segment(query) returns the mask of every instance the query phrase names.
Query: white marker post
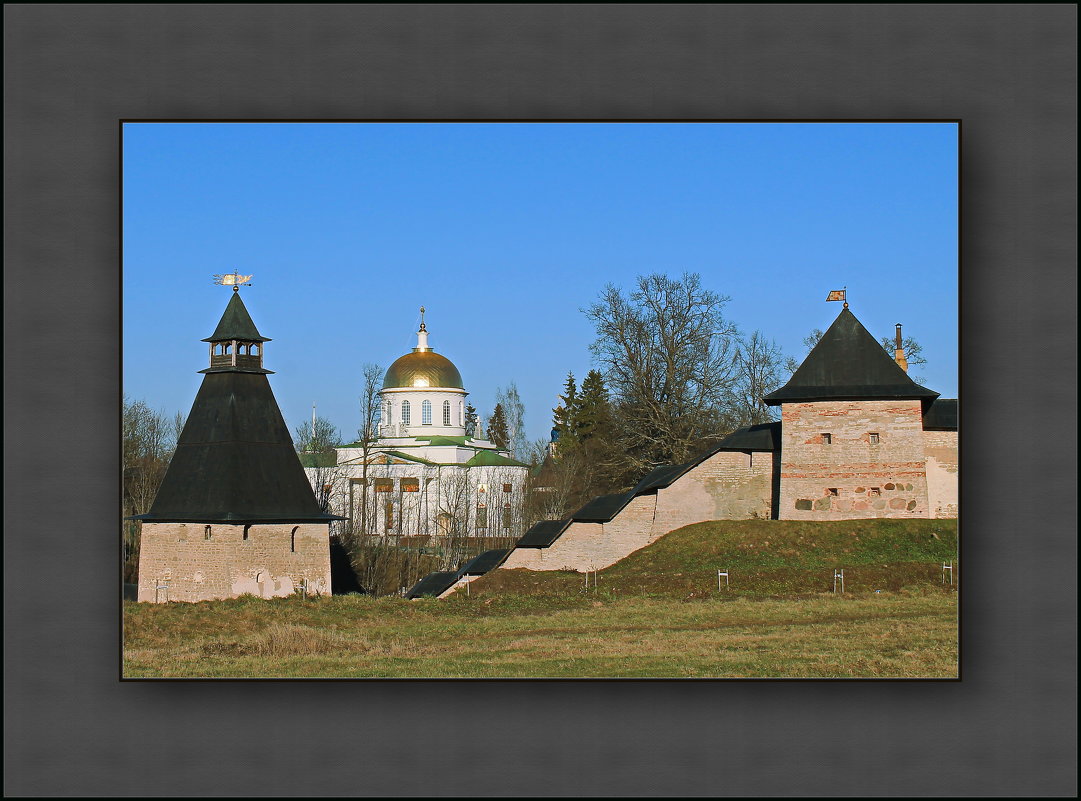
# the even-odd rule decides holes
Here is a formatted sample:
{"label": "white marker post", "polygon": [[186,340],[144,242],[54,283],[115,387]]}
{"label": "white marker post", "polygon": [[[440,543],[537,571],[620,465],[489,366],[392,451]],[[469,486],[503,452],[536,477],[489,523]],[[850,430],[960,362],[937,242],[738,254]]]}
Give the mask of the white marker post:
{"label": "white marker post", "polygon": [[721,577],[723,576],[725,580],[725,587],[728,588],[729,586],[729,573],[727,568],[723,571],[719,569],[717,571],[718,593],[721,591]]}
{"label": "white marker post", "polygon": [[834,593],[838,593],[838,581],[840,588],[840,592],[844,594],[844,569],[835,569],[834,574]]}
{"label": "white marker post", "polygon": [[953,565],[951,560],[949,563],[942,563],[942,583],[945,584],[947,572],[949,573],[949,584],[952,586],[954,582],[953,579]]}

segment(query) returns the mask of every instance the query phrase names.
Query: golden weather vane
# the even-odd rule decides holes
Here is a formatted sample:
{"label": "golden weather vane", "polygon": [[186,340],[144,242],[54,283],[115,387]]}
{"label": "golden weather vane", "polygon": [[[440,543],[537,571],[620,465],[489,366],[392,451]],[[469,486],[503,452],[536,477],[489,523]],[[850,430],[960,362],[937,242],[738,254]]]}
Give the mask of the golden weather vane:
{"label": "golden weather vane", "polygon": [[240,275],[235,269],[233,274],[216,274],[213,276],[215,285],[232,286],[234,292],[239,291],[239,285],[250,286],[250,281],[253,275]]}

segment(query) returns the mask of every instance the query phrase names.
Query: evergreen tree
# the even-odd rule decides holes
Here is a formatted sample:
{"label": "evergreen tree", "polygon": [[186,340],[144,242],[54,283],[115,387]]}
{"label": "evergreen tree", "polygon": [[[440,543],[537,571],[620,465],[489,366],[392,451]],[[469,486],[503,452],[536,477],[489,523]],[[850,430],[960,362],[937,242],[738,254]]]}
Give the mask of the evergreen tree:
{"label": "evergreen tree", "polygon": [[467,404],[465,412],[465,431],[467,436],[474,437],[476,433],[478,420],[477,411],[472,404]]}
{"label": "evergreen tree", "polygon": [[607,391],[603,377],[598,370],[590,370],[583,382],[577,400],[574,418],[575,440],[584,443],[595,437],[602,437],[610,432],[611,415]]}
{"label": "evergreen tree", "polygon": [[509,445],[509,438],[505,413],[502,405],[497,403],[488,424],[488,439],[501,450],[506,450]]}
{"label": "evergreen tree", "polygon": [[560,445],[569,444],[575,439],[576,432],[575,423],[578,412],[577,399],[577,387],[573,373],[569,372],[566,380],[563,394],[559,396],[562,403],[553,410],[553,426],[558,432]]}

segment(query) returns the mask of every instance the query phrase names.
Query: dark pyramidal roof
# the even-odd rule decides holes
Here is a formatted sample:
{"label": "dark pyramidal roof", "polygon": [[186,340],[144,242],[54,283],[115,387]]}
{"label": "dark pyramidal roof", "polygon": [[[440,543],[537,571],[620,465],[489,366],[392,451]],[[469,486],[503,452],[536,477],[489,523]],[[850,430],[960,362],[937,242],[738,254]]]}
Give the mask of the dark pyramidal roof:
{"label": "dark pyramidal roof", "polygon": [[786,385],[762,399],[769,405],[799,401],[877,399],[935,399],[939,394],[915,383],[846,307],[841,312]]}
{"label": "dark pyramidal roof", "polygon": [[236,340],[265,342],[271,340],[259,333],[246,308],[240,297],[240,292],[234,292],[227,307],[214,332],[211,336],[201,341],[208,342],[216,342]]}
{"label": "dark pyramidal roof", "polygon": [[[265,373],[225,369],[206,373],[181,434],[177,447],[150,511],[135,518],[148,522],[250,523],[289,522],[327,522],[339,518],[322,512],[306,477]],[[238,296],[234,294],[213,338],[226,331],[226,338],[267,339],[260,337]]]}

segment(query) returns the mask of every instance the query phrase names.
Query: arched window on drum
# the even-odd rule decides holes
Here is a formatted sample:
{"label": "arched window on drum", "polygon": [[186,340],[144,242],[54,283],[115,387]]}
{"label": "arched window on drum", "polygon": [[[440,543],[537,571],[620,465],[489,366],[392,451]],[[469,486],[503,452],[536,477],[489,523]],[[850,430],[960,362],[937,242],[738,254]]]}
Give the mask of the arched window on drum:
{"label": "arched window on drum", "polygon": [[431,401],[425,399],[422,403],[422,425],[432,425],[432,406]]}
{"label": "arched window on drum", "polygon": [[443,405],[443,425],[449,427],[451,424],[451,405],[449,400],[444,400]]}

